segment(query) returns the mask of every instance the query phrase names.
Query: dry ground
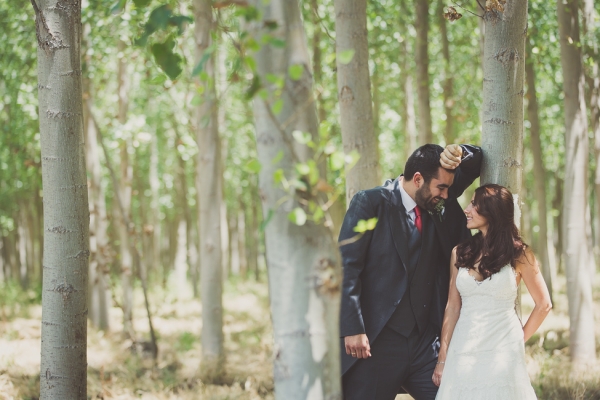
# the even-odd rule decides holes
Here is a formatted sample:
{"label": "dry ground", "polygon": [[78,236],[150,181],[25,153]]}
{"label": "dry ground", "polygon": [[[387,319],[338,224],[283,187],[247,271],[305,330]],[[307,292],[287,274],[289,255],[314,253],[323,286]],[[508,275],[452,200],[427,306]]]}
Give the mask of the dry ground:
{"label": "dry ground", "polygon": [[[123,340],[120,334],[121,311],[117,307],[111,310],[112,333],[103,333],[90,326],[88,330],[88,399],[169,399],[245,400],[274,398],[271,365],[272,336],[268,308],[268,295],[265,283],[230,281],[225,286],[225,343],[227,354],[227,373],[220,384],[206,384],[199,379],[200,354],[201,304],[184,290],[153,290],[154,327],[159,337],[160,354],[156,367],[142,342],[148,338],[147,325],[142,306],[141,292],[136,292],[137,300],[135,326],[140,343]],[[539,334],[528,343],[527,359],[530,375],[540,399],[600,399],[600,368],[593,366],[581,373],[571,374],[568,359],[568,328],[567,305],[563,278],[559,280],[554,310],[544,323]],[[36,294],[25,293],[3,302],[0,317],[0,399],[37,399],[39,395],[39,371],[41,306],[35,304],[27,305]],[[533,302],[524,290],[523,301],[524,320],[532,308]],[[596,326],[600,334],[600,307],[596,307]],[[600,291],[595,290],[596,305],[600,305]],[[398,396],[397,400],[410,398],[410,396]]]}

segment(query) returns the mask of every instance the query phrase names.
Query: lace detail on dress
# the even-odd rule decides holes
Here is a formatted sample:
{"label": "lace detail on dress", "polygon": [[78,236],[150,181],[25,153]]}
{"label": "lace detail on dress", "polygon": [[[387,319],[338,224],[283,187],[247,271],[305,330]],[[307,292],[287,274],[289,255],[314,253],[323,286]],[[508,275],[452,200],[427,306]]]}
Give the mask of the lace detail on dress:
{"label": "lace detail on dress", "polygon": [[512,267],[508,264],[501,271],[482,281],[478,281],[463,268],[458,271],[456,286],[461,296],[462,304],[460,316],[455,328],[449,348],[441,384],[436,400],[534,400],[536,396],[530,382],[525,363],[523,330],[514,308],[517,292],[516,276]]}

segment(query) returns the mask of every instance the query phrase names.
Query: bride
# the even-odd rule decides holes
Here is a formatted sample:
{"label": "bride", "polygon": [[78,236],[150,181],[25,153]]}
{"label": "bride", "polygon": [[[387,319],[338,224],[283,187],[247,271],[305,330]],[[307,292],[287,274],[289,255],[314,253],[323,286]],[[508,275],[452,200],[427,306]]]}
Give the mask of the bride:
{"label": "bride", "polygon": [[[552,307],[548,291],[532,251],[524,244],[514,223],[514,207],[512,195],[506,188],[492,183],[477,188],[470,204],[465,210],[468,229],[478,229],[479,233],[454,248],[451,260],[449,297],[444,317],[438,361],[432,379],[439,388],[436,400],[504,400],[515,399],[522,400],[537,399],[526,370],[524,344],[540,326]],[[525,325],[522,325],[515,311],[515,303],[518,285],[522,278],[535,303],[535,307]]]}

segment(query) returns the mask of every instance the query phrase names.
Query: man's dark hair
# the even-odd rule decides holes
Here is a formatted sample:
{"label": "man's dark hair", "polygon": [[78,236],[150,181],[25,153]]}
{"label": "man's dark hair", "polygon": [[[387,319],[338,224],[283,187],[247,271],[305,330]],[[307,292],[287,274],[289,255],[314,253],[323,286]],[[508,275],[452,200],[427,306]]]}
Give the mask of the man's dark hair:
{"label": "man's dark hair", "polygon": [[[425,183],[430,182],[432,178],[437,178],[439,169],[441,168],[440,161],[440,157],[444,149],[440,146],[435,144],[426,144],[414,151],[405,164],[404,175],[404,179],[408,180],[412,180],[415,173],[418,172],[423,176]],[[454,174],[455,170],[446,170]]]}

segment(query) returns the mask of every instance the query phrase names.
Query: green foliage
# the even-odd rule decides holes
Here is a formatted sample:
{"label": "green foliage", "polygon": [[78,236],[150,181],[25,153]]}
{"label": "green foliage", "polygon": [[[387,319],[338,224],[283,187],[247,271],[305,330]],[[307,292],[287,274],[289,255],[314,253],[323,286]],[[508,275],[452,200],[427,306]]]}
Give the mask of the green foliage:
{"label": "green foliage", "polygon": [[345,64],[349,64],[352,60],[355,54],[355,50],[353,49],[349,49],[339,53],[339,59],[340,63]]}
{"label": "green foliage", "polygon": [[192,349],[194,345],[194,344],[199,343],[199,338],[197,337],[193,334],[189,332],[184,332],[179,335],[176,346],[178,351],[182,352],[186,352]]}
{"label": "green foliage", "polygon": [[183,58],[174,52],[175,42],[172,38],[163,43],[155,43],[151,45],[151,50],[156,62],[163,70],[170,79],[174,80],[181,74],[182,70],[181,65]]}
{"label": "green foliage", "polygon": [[376,217],[366,220],[359,220],[356,226],[353,228],[354,232],[360,233],[364,233],[367,231],[375,229],[378,220]]}

